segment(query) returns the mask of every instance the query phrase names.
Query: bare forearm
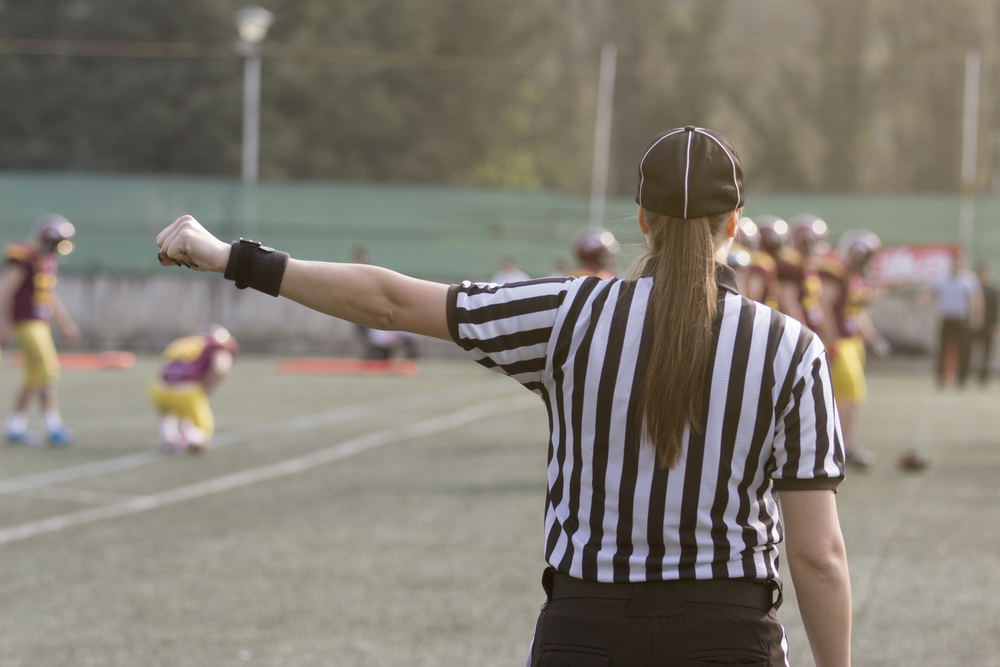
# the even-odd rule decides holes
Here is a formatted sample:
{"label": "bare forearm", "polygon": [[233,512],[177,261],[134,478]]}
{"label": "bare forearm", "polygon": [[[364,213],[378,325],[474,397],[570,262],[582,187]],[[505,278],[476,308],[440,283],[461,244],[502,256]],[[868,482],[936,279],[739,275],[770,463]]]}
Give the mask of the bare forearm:
{"label": "bare forearm", "polygon": [[823,314],[823,319],[820,326],[821,332],[821,337],[828,350],[835,344],[839,337],[835,313],[831,310],[824,309]]}
{"label": "bare forearm", "polygon": [[801,323],[806,323],[805,313],[801,305],[799,298],[799,290],[797,286],[784,281],[780,286],[779,293],[779,300],[780,310]]}
{"label": "bare forearm", "polygon": [[[372,328],[411,332],[450,340],[446,316],[447,285],[415,279],[381,268],[358,264],[339,264],[288,259],[281,280],[279,294],[314,310]],[[231,258],[231,245],[218,240],[190,216],[183,216],[158,234],[159,260],[162,265],[184,265],[199,271],[224,273]],[[243,269],[254,270],[252,263]]]}
{"label": "bare forearm", "polygon": [[850,667],[851,597],[846,551],[837,513],[835,495],[831,490],[811,490],[781,491],[782,520],[785,529],[786,553],[799,605],[800,611],[817,667]]}
{"label": "bare forearm", "polygon": [[816,667],[848,667],[850,663],[851,611],[851,594],[846,557],[832,557],[828,562],[821,565],[806,562],[789,554],[788,559],[800,612],[812,650]]}
{"label": "bare forearm", "polygon": [[52,312],[53,316],[60,328],[65,329],[68,327],[72,327],[75,325],[58,296],[54,296],[53,301],[53,308]]}
{"label": "bare forearm", "polygon": [[857,315],[856,320],[863,338],[870,343],[873,344],[882,336],[874,326],[867,312],[863,311]]}
{"label": "bare forearm", "polygon": [[280,295],[317,311],[372,328],[405,331],[449,339],[445,313],[445,302],[447,286],[411,278],[386,269],[366,265],[313,262],[289,259],[281,284]]}

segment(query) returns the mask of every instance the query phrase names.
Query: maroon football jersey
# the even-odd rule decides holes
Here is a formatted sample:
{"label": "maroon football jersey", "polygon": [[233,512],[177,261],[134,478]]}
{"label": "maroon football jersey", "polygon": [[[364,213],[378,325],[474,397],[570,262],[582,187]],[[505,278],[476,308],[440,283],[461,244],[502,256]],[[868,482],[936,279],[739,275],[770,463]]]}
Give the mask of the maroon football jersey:
{"label": "maroon football jersey", "polygon": [[49,320],[52,314],[57,268],[57,260],[54,255],[40,253],[35,241],[19,241],[8,244],[5,249],[6,264],[22,267],[27,274],[15,293],[13,319],[15,323],[30,320]]}

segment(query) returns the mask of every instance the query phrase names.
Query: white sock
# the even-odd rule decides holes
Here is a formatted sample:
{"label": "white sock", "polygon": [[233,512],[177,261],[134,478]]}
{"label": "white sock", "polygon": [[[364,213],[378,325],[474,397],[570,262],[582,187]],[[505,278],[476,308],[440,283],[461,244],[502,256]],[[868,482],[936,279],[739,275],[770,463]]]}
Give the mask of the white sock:
{"label": "white sock", "polygon": [[181,434],[177,416],[170,414],[164,414],[161,418],[159,427],[162,446],[168,451],[176,451],[183,448],[181,444]]}
{"label": "white sock", "polygon": [[26,413],[22,412],[14,412],[9,415],[6,425],[6,432],[18,434],[26,432],[28,419]]}
{"label": "white sock", "polygon": [[46,428],[49,433],[56,433],[63,429],[63,422],[60,414],[58,410],[53,409],[44,411],[44,420]]}
{"label": "white sock", "polygon": [[198,428],[189,419],[182,419],[180,422],[180,429],[182,436],[182,441],[188,449],[204,449],[207,445],[207,438],[205,432]]}

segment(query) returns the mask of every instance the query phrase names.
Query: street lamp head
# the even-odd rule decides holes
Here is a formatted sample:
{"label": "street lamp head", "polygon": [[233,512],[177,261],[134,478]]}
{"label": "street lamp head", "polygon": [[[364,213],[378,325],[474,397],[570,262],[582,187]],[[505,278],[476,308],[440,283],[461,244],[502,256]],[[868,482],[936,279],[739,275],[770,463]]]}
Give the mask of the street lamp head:
{"label": "street lamp head", "polygon": [[250,6],[238,10],[235,15],[235,21],[241,41],[248,44],[260,44],[265,38],[268,30],[274,21],[274,15],[267,10],[258,6]]}

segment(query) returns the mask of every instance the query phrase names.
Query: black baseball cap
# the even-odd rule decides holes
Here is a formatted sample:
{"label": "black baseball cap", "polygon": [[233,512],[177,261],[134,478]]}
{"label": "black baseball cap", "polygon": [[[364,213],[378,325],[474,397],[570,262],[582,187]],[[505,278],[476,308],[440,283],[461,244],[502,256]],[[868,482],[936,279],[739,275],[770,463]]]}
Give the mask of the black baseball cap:
{"label": "black baseball cap", "polygon": [[636,202],[645,209],[675,218],[690,219],[721,214],[741,208],[744,204],[743,171],[738,154],[727,138],[709,129],[689,125],[667,131],[656,137],[647,147],[639,164],[639,179]]}

